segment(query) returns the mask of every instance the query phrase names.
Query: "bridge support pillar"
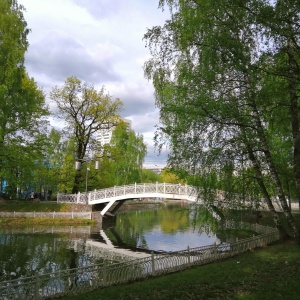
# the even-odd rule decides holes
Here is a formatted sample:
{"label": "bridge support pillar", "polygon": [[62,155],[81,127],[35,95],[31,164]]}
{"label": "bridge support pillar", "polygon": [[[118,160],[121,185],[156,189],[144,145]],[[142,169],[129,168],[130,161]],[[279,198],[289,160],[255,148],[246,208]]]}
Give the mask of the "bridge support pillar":
{"label": "bridge support pillar", "polygon": [[126,202],[124,201],[118,201],[118,203],[117,204],[111,212],[113,214],[115,214],[118,209]]}
{"label": "bridge support pillar", "polygon": [[102,221],[103,217],[100,212],[96,211],[94,212],[92,212],[92,220],[95,220],[97,224],[102,224]]}
{"label": "bridge support pillar", "polygon": [[101,212],[101,215],[104,216],[105,214],[112,206],[116,201],[117,200],[112,200],[110,201],[109,201],[107,205],[105,207]]}

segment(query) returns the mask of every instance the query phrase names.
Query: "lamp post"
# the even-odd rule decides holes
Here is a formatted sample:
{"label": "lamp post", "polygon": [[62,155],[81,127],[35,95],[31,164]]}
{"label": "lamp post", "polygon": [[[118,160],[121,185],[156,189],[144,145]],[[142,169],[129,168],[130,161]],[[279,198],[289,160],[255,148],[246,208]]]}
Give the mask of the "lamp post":
{"label": "lamp post", "polygon": [[88,173],[90,170],[91,169],[87,167],[86,170],[86,189],[85,190],[87,195],[88,183]]}
{"label": "lamp post", "polygon": [[[83,159],[76,159],[75,164],[75,170],[79,171],[81,168],[81,164],[83,163],[87,163],[92,161],[93,160]],[[90,171],[90,167],[89,169],[88,164],[86,164],[86,172],[85,185],[85,189],[86,195],[87,197],[88,187],[88,172]],[[96,160],[95,163],[95,170],[98,170],[100,167],[100,162]]]}

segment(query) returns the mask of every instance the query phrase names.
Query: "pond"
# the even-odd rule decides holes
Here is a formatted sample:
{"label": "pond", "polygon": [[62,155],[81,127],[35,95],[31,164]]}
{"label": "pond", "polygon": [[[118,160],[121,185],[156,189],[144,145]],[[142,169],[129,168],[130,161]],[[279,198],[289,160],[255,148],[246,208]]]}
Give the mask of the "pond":
{"label": "pond", "polygon": [[95,226],[71,227],[28,227],[24,228],[12,227],[0,229],[0,282],[27,276],[33,276],[36,272],[40,274],[101,263],[105,260],[114,261],[123,261],[148,256],[153,252],[177,251],[202,246],[230,242],[231,236],[222,235],[219,230],[218,221],[213,214],[200,207],[196,209],[181,202],[177,204],[167,204],[146,209],[139,205],[140,209],[121,211],[114,222],[104,222],[101,228]]}

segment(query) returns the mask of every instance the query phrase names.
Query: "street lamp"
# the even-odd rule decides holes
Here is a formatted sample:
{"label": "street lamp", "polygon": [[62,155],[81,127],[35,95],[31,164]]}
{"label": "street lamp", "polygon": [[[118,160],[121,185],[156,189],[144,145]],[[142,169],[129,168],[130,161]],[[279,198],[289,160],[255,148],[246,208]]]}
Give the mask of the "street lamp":
{"label": "street lamp", "polygon": [[[75,162],[75,170],[79,171],[81,168],[81,164],[85,162],[86,163],[90,162],[91,161],[93,160],[77,159]],[[86,164],[86,170],[85,187],[85,191],[87,196],[88,184],[88,172],[90,171],[90,167],[89,169],[88,164]],[[95,170],[98,170],[100,167],[100,161],[97,161],[96,159],[95,164]]]}
{"label": "street lamp", "polygon": [[87,167],[86,170],[86,189],[85,190],[87,195],[88,183],[88,173],[90,170],[91,169]]}

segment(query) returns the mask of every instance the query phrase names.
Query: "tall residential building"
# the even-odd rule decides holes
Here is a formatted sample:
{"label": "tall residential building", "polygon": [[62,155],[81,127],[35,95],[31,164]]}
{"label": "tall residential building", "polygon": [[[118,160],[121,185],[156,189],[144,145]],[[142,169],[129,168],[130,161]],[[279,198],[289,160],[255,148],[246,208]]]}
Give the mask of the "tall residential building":
{"label": "tall residential building", "polygon": [[[98,141],[100,141],[101,145],[109,144],[111,140],[112,136],[112,133],[115,128],[115,126],[114,126],[110,128],[109,129],[105,128],[99,130],[97,136]],[[127,129],[130,130],[131,130],[132,126],[132,121],[128,119],[123,119],[123,120],[127,125]]]}

